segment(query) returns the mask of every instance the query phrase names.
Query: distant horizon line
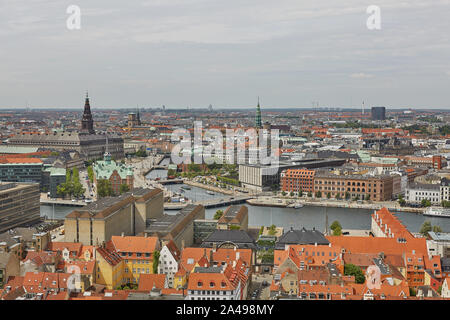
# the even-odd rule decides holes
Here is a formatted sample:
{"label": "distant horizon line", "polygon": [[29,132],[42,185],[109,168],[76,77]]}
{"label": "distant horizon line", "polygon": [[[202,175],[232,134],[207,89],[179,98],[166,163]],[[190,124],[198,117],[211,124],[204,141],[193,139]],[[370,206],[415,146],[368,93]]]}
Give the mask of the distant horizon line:
{"label": "distant horizon line", "polygon": [[[282,107],[266,106],[261,108],[261,111],[292,110],[316,111],[323,112],[332,112],[361,111],[361,108],[357,107]],[[0,106],[0,110],[4,111],[23,110],[56,110],[75,111],[79,110],[82,112],[83,107],[46,107],[42,106],[32,107],[4,107]],[[450,106],[446,108],[413,107],[396,107],[374,106],[373,107],[385,107],[387,111],[393,110],[396,111],[406,111],[410,110],[419,111],[450,111]],[[163,111],[162,106],[146,107],[91,107],[92,110],[134,110]],[[177,107],[165,107],[165,111],[182,111],[186,112],[191,111],[209,111],[209,107],[191,107],[187,108]],[[218,107],[211,109],[214,111],[247,110],[251,110],[256,109],[256,106],[241,106],[237,107]],[[372,107],[367,107],[364,109],[365,113],[369,113]]]}

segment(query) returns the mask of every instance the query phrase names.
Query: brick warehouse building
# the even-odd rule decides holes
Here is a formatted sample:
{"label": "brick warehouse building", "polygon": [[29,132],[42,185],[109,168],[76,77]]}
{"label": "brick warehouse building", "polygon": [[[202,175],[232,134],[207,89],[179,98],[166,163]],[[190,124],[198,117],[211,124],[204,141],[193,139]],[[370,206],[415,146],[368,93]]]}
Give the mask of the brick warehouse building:
{"label": "brick warehouse building", "polygon": [[281,174],[281,189],[286,192],[314,192],[314,182],[315,170],[301,169],[286,169]]}
{"label": "brick warehouse building", "polygon": [[322,197],[326,197],[329,192],[332,198],[336,198],[337,194],[341,198],[345,198],[347,193],[352,198],[359,197],[360,199],[364,199],[369,195],[370,200],[379,201],[386,201],[391,200],[393,191],[393,177],[388,175],[371,176],[363,175],[338,175],[331,173],[316,173],[314,180],[314,192],[320,192]]}

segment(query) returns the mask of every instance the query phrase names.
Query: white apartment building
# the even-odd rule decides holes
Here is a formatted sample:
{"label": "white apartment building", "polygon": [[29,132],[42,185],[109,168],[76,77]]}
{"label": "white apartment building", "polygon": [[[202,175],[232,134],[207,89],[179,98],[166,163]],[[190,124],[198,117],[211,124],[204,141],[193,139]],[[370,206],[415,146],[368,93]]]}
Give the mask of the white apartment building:
{"label": "white apartment building", "polygon": [[421,203],[421,201],[425,199],[430,201],[433,205],[441,205],[441,194],[440,185],[430,184],[410,184],[406,189],[405,196],[405,200],[410,203]]}
{"label": "white apartment building", "polygon": [[445,178],[444,177],[441,181],[440,187],[441,199],[441,200],[450,201],[450,180]]}

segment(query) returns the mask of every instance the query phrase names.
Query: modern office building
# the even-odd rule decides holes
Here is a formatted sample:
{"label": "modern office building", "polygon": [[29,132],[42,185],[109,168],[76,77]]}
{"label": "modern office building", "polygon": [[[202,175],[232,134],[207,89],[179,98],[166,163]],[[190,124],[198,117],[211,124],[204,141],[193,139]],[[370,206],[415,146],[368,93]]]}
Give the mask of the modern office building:
{"label": "modern office building", "polygon": [[386,108],[384,107],[372,107],[371,110],[371,119],[374,120],[385,120],[386,118],[386,114],[385,116],[386,110]]}
{"label": "modern office building", "polygon": [[5,182],[30,182],[41,183],[43,162],[39,159],[35,158],[0,158],[0,181]]}
{"label": "modern office building", "polygon": [[243,187],[260,192],[269,190],[274,187],[277,187],[280,183],[281,172],[288,169],[298,169],[303,168],[310,169],[326,167],[340,167],[347,161],[344,159],[307,159],[309,160],[304,160],[292,162],[281,162],[276,165],[248,164],[239,164],[239,180]]}
{"label": "modern office building", "polygon": [[39,184],[35,183],[12,183],[0,182],[0,233],[1,233],[19,226],[30,226],[39,222],[40,220],[40,195]]}
{"label": "modern office building", "polygon": [[50,192],[50,197],[54,198],[58,197],[57,191],[57,187],[61,184],[66,182],[66,169],[62,168],[49,167],[49,168],[44,169],[42,173],[42,182],[41,186],[43,191],[46,192]]}

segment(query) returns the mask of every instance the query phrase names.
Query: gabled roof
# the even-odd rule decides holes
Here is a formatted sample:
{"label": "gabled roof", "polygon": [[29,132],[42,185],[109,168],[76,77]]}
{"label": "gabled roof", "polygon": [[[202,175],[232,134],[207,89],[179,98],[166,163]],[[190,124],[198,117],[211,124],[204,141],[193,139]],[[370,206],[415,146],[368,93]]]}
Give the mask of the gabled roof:
{"label": "gabled roof", "polygon": [[112,236],[111,240],[112,244],[117,252],[122,252],[145,253],[153,253],[157,249],[158,239],[157,237],[149,237],[127,236]]}
{"label": "gabled roof", "polygon": [[139,278],[139,282],[138,289],[140,291],[150,291],[154,288],[158,289],[162,289],[165,288],[166,274],[141,274]]}
{"label": "gabled roof", "polygon": [[333,245],[343,247],[347,252],[356,253],[373,253],[378,254],[382,252],[387,255],[401,255],[405,252],[412,252],[414,250],[422,254],[427,254],[426,238],[417,238],[409,239],[405,242],[399,243],[395,238],[373,237],[341,236],[328,236],[326,237]]}
{"label": "gabled roof", "polygon": [[284,233],[278,240],[275,246],[275,249],[284,249],[285,245],[304,244],[314,244],[316,243],[322,245],[328,245],[329,241],[325,238],[323,234],[317,230],[313,229],[314,230],[306,230],[304,227],[300,230],[295,230],[292,228]]}

